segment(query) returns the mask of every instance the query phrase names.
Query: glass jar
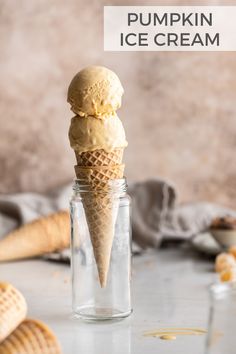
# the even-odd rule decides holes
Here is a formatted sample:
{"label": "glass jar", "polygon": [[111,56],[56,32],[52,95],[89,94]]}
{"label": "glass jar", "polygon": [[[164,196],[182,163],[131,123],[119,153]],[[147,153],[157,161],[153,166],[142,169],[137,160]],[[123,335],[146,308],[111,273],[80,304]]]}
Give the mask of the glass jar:
{"label": "glass jar", "polygon": [[92,188],[88,182],[76,179],[73,187],[74,193],[70,203],[71,221],[72,277],[72,303],[74,316],[89,320],[105,320],[126,317],[132,313],[131,304],[130,284],[131,266],[131,236],[130,213],[130,198],[126,193],[127,187],[126,180],[122,179],[110,180],[106,182],[105,187]]}
{"label": "glass jar", "polygon": [[210,289],[210,308],[208,330],[205,354],[235,354],[236,340],[235,330],[236,328],[236,282],[230,283],[224,283],[214,284]]}

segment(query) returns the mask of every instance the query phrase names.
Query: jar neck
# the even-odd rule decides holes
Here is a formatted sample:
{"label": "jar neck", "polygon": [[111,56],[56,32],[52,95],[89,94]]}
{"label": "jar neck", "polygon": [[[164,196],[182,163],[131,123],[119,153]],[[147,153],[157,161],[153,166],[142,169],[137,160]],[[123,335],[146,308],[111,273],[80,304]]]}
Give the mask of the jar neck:
{"label": "jar neck", "polygon": [[112,194],[110,195],[115,194],[114,195],[118,193],[119,195],[124,194],[126,193],[127,189],[127,185],[126,178],[121,178],[123,179],[115,179],[106,181],[102,181],[97,183],[94,180],[91,184],[89,181],[80,179],[76,179],[74,182],[73,189],[75,195],[86,193],[91,193]]}
{"label": "jar neck", "polygon": [[229,283],[225,283],[213,284],[210,288],[210,297],[213,302],[218,300],[225,299],[232,297],[235,299],[236,297],[236,286],[235,282],[231,282]]}

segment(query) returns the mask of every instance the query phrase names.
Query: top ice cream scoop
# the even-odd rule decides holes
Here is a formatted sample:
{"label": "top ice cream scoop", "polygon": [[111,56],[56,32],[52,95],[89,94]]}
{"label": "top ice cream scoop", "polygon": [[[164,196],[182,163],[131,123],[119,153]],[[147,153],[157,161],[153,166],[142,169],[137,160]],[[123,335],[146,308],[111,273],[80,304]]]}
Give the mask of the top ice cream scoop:
{"label": "top ice cream scoop", "polygon": [[92,116],[102,119],[107,116],[109,116],[115,112],[121,105],[121,99],[124,91],[118,76],[113,71],[101,66],[89,66],[77,73],[70,83],[68,90],[67,100],[71,105],[71,110],[76,114],[83,117]]}

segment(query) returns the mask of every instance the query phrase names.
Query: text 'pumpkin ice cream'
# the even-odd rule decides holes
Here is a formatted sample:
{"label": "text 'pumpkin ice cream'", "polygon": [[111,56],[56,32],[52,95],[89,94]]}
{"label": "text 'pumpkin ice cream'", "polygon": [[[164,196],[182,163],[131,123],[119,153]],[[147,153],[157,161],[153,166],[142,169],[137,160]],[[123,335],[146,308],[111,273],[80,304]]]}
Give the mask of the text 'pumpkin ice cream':
{"label": "text 'pumpkin ice cream'", "polygon": [[123,92],[123,88],[117,75],[109,69],[98,66],[92,66],[84,69],[75,76],[69,86],[68,93],[68,101],[71,105],[71,109],[77,115],[72,118],[69,133],[70,144],[74,151],[76,156],[77,163],[75,170],[77,178],[86,182],[95,193],[83,197],[82,201],[85,213],[98,272],[101,287],[105,287],[107,282],[114,231],[115,221],[117,213],[117,207],[116,203],[107,192],[110,180],[123,178],[124,168],[122,161],[124,149],[127,145],[124,128],[121,121],[116,114],[116,110],[121,106],[121,99]]}

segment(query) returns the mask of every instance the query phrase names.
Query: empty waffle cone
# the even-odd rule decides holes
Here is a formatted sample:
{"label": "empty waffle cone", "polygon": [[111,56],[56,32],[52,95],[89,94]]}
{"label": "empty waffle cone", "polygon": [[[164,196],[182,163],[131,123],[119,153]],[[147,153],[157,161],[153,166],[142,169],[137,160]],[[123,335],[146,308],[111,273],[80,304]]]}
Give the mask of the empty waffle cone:
{"label": "empty waffle cone", "polygon": [[92,193],[83,196],[82,200],[84,208],[94,254],[97,266],[100,283],[102,288],[106,286],[110,260],[111,250],[113,241],[115,224],[118,208],[118,198],[111,193],[110,192],[109,181],[112,180],[122,178],[124,171],[124,165],[116,165],[112,166],[99,166],[89,167],[75,166],[75,170],[77,178],[86,181],[91,188]]}
{"label": "empty waffle cone", "polygon": [[[0,283],[0,342],[4,340],[25,318],[27,311],[27,307],[26,302],[22,294],[15,288],[11,284],[7,283]],[[4,352],[5,354],[8,352]]]}
{"label": "empty waffle cone", "polygon": [[0,344],[0,354],[61,354],[60,346],[55,336],[49,328],[43,323],[39,321],[27,319],[23,322],[22,322],[16,330]]}
{"label": "empty waffle cone", "polygon": [[0,261],[7,261],[37,256],[69,247],[70,241],[70,224],[69,213],[66,211],[59,211],[48,216],[42,217],[31,222],[11,232],[0,241]]}
{"label": "empty waffle cone", "polygon": [[94,151],[90,151],[84,152],[80,154],[75,151],[76,158],[77,160],[77,164],[80,166],[104,166],[117,165],[121,164],[122,161],[124,148],[117,148],[113,150],[108,152],[102,149],[99,149]]}

